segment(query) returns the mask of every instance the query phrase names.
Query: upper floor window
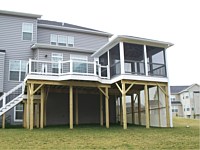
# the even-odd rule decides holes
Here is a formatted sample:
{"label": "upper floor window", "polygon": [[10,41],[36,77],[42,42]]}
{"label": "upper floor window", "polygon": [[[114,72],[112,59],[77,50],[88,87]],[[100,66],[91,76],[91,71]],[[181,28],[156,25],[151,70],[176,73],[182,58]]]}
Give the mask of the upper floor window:
{"label": "upper floor window", "polygon": [[59,35],[51,34],[50,43],[51,45],[55,45],[64,46],[74,47],[74,37],[70,36]]}
{"label": "upper floor window", "polygon": [[74,37],[70,36],[68,36],[68,46],[70,47],[74,47]]}
{"label": "upper floor window", "polygon": [[22,26],[22,38],[23,40],[32,41],[33,37],[33,24],[31,23],[23,23]]}
{"label": "upper floor window", "polygon": [[27,61],[19,60],[10,60],[9,65],[9,80],[14,81],[23,81],[25,77],[26,69],[26,67]]}

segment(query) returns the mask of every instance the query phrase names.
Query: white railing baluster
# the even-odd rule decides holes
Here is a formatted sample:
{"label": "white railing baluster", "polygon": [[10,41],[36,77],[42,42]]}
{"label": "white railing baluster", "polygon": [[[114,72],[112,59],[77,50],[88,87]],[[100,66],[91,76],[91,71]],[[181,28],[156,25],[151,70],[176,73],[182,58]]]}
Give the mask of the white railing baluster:
{"label": "white railing baluster", "polygon": [[29,74],[31,74],[31,69],[32,65],[31,60],[29,57]]}
{"label": "white railing baluster", "polygon": [[73,60],[70,60],[70,74],[74,73],[73,72]]}
{"label": "white railing baluster", "polygon": [[96,77],[96,62],[94,62],[94,74]]}
{"label": "white railing baluster", "polygon": [[108,64],[107,67],[107,79],[110,79],[110,69]]}
{"label": "white railing baluster", "polygon": [[4,93],[3,96],[3,107],[5,107],[6,103],[6,93]]}

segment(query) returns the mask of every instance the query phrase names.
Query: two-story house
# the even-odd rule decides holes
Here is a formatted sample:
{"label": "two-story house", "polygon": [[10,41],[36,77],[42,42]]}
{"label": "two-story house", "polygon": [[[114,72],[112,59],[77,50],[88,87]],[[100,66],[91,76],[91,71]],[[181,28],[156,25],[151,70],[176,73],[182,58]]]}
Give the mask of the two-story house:
{"label": "two-story house", "polygon": [[[134,124],[144,125],[148,128],[152,126],[168,127],[172,126],[169,96],[168,76],[166,54],[166,49],[174,44],[166,42],[130,36],[117,36],[111,40],[108,39],[113,35],[106,32],[60,22],[42,20],[40,15],[6,11],[0,11],[0,91],[2,96],[0,98],[0,116],[2,116],[2,127],[5,127],[6,118],[10,117],[11,124],[23,124],[24,128],[32,129],[36,127],[42,128],[47,125],[69,124],[71,130],[74,124],[98,123],[102,126],[105,124],[108,129],[111,122],[114,123],[119,119],[125,130],[127,127],[127,121],[126,102],[127,96],[131,96],[132,116]],[[157,98],[153,108],[150,101],[152,88],[157,90]],[[118,102],[120,105],[120,118],[117,117],[116,110]],[[137,104],[138,111],[134,110],[134,104]]]}
{"label": "two-story house", "polygon": [[194,85],[186,86],[172,86],[170,87],[171,93],[171,97],[172,115],[174,116],[178,116],[188,118],[195,118],[200,119],[200,86],[197,84],[192,84]]}

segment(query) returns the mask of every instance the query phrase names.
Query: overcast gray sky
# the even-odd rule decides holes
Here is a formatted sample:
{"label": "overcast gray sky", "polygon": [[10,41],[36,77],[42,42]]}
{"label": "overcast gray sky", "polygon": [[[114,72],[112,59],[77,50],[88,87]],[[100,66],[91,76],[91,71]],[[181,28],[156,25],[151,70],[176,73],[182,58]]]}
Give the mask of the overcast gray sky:
{"label": "overcast gray sky", "polygon": [[167,56],[168,60],[169,76],[171,85],[186,85],[196,83],[200,84],[200,45],[199,47],[200,39],[200,0],[0,0],[0,10],[6,10],[24,12],[28,13],[41,14],[43,19],[51,20],[69,23],[105,31],[118,35],[128,35],[164,41],[174,43],[175,45],[167,50],[168,54]]}

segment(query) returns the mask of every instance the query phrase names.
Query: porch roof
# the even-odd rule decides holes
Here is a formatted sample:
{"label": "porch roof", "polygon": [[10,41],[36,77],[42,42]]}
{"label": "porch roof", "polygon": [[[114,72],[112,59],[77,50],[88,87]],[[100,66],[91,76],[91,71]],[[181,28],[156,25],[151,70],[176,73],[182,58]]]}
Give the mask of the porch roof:
{"label": "porch roof", "polygon": [[167,48],[171,46],[173,46],[173,44],[168,42],[166,42],[155,40],[143,38],[131,36],[123,35],[119,35],[117,36],[110,41],[99,49],[93,54],[92,53],[92,57],[98,57],[106,52],[111,48],[116,45],[120,42],[124,42],[138,44],[153,46]]}

